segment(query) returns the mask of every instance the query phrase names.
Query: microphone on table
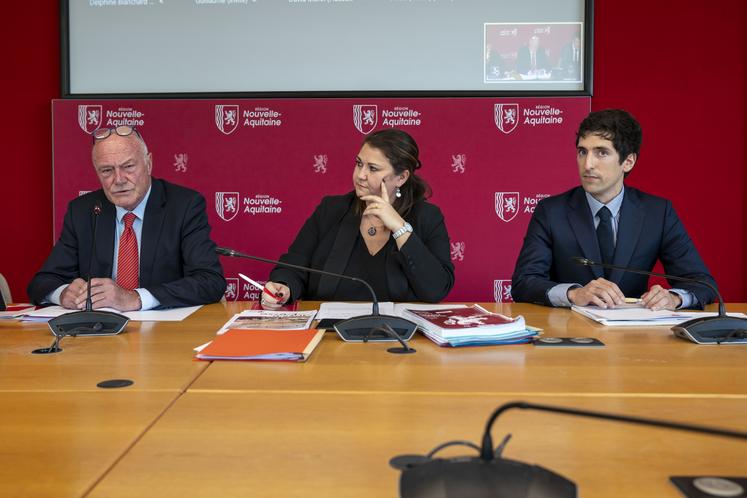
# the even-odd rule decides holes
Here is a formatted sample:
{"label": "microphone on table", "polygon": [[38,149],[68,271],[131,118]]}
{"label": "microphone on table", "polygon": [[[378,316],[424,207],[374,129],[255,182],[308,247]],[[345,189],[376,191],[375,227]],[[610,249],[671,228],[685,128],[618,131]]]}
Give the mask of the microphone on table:
{"label": "microphone on table", "polygon": [[402,348],[390,348],[388,352],[404,354],[416,352],[413,348],[408,347],[405,342],[411,339],[417,327],[415,323],[400,317],[380,314],[378,300],[372,287],[363,279],[346,275],[302,266],[242,253],[233,249],[222,247],[216,247],[215,252],[223,256],[243,258],[308,272],[354,281],[364,285],[369,291],[372,297],[372,314],[350,318],[334,325],[335,330],[342,339],[349,342],[388,341],[396,340],[402,344]]}
{"label": "microphone on table", "polygon": [[91,284],[93,261],[95,257],[96,237],[98,218],[102,210],[101,205],[98,201],[92,209],[93,223],[91,253],[87,277],[87,294],[85,310],[64,314],[49,320],[48,325],[56,339],[52,347],[48,348],[50,353],[61,351],[58,346],[59,340],[64,337],[81,335],[92,336],[115,335],[121,332],[129,322],[129,318],[121,314],[107,311],[93,310],[91,292]]}
{"label": "microphone on table", "polygon": [[692,319],[672,327],[673,333],[678,337],[700,344],[710,344],[747,343],[747,319],[738,317],[731,317],[726,314],[724,301],[717,288],[707,281],[688,277],[682,277],[666,274],[628,268],[616,265],[601,263],[583,257],[572,257],[573,261],[584,266],[594,266],[645,275],[662,277],[672,280],[698,284],[705,286],[714,292],[718,299],[719,306],[718,315],[711,317],[704,317]]}
{"label": "microphone on table", "polygon": [[[666,428],[747,440],[747,432],[645,418],[517,401],[504,404],[496,409],[488,420],[480,447],[468,441],[452,441],[439,445],[427,455],[403,455],[392,458],[389,465],[402,472],[400,479],[400,496],[404,498],[454,498],[467,496],[474,498],[577,498],[577,489],[574,482],[544,467],[503,458],[502,453],[511,435],[507,435],[499,446],[493,450],[491,430],[496,419],[507,410],[515,408],[534,410],[642,425]],[[447,447],[457,445],[467,446],[479,450],[479,456],[468,457],[438,458],[433,455]]]}

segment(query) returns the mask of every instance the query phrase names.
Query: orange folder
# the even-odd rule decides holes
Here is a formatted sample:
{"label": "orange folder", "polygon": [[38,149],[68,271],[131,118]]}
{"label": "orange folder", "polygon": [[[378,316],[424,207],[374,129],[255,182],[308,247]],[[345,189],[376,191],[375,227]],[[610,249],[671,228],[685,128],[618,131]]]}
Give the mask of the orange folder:
{"label": "orange folder", "polygon": [[296,330],[230,329],[223,334],[216,337],[212,342],[196,355],[197,359],[208,360],[280,360],[305,361],[323,337],[325,331],[316,329]]}

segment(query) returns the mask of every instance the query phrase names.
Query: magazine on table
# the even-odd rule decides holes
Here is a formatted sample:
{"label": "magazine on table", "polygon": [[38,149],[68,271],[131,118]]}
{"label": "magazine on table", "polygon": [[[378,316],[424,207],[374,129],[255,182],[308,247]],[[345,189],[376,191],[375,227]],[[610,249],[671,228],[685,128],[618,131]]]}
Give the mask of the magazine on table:
{"label": "magazine on table", "polygon": [[316,310],[302,311],[251,310],[246,310],[233,316],[229,321],[224,324],[218,332],[219,335],[230,329],[251,329],[294,330],[309,329],[314,318],[317,312]]}

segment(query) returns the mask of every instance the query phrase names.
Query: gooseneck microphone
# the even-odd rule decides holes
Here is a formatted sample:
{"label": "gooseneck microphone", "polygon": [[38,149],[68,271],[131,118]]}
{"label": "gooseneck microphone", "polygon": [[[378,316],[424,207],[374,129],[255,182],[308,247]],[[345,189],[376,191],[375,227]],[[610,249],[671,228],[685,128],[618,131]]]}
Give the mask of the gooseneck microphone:
{"label": "gooseneck microphone", "polygon": [[400,495],[404,498],[454,498],[468,496],[475,498],[577,498],[577,489],[575,483],[561,475],[541,466],[501,457],[510,435],[505,438],[498,448],[494,449],[491,434],[493,424],[500,415],[511,409],[533,410],[641,425],[680,430],[704,434],[747,440],[747,432],[633,416],[615,414],[517,401],[507,403],[497,408],[488,419],[478,456],[471,457],[435,458],[435,453],[448,446],[461,445],[476,448],[474,444],[467,441],[454,441],[440,445],[427,455],[401,455],[390,460],[390,466],[402,471],[400,482]]}
{"label": "gooseneck microphone", "polygon": [[94,222],[93,220],[92,238],[91,257],[89,261],[89,265],[87,275],[87,294],[85,311],[89,312],[93,310],[92,304],[91,287],[92,272],[95,250],[95,245],[97,229],[98,219],[101,212],[101,206],[98,202],[94,205],[93,214]]}
{"label": "gooseneck microphone", "polygon": [[91,336],[106,335],[115,335],[121,332],[129,322],[129,318],[119,313],[97,310],[93,310],[91,291],[91,284],[93,264],[95,256],[97,226],[98,218],[102,211],[101,204],[97,201],[92,210],[93,224],[91,250],[87,278],[87,294],[85,310],[64,314],[50,320],[48,324],[53,334],[59,338],[67,336],[87,335]]}
{"label": "gooseneck microphone", "polygon": [[687,424],[641,417],[613,414],[580,409],[561,407],[517,401],[504,404],[495,410],[488,420],[483,437],[480,454],[480,458],[486,461],[491,461],[495,459],[491,434],[493,424],[500,415],[509,410],[515,408],[527,410],[535,410],[569,415],[643,425],[674,429],[699,433],[747,440],[747,432],[737,431],[693,424]]}
{"label": "gooseneck microphone", "polygon": [[215,252],[220,255],[231,257],[236,257],[249,259],[271,264],[279,265],[290,268],[302,271],[351,280],[359,283],[365,286],[372,296],[372,315],[379,315],[379,306],[377,298],[373,289],[365,280],[359,278],[322,270],[315,269],[302,266],[250,255],[242,253],[233,249],[222,247],[216,247]]}
{"label": "gooseneck microphone", "polygon": [[683,277],[660,273],[628,268],[616,265],[598,262],[582,257],[573,257],[572,259],[575,263],[585,266],[594,266],[645,275],[663,277],[670,280],[692,283],[702,285],[712,290],[718,299],[718,316],[697,318],[682,323],[671,328],[676,336],[701,344],[728,344],[747,343],[747,319],[738,317],[731,317],[726,314],[724,301],[717,288],[708,281],[687,277]]}
{"label": "gooseneck microphone", "polygon": [[[242,253],[233,249],[222,247],[216,247],[215,252],[223,256],[243,258],[290,268],[310,273],[314,273],[354,281],[364,285],[370,292],[372,299],[372,314],[351,318],[335,324],[334,327],[340,337],[346,341],[358,342],[403,340],[407,341],[411,339],[417,327],[415,323],[400,317],[380,314],[378,300],[372,287],[362,279],[342,274],[316,269]],[[389,351],[397,353],[405,353],[414,352],[413,348],[403,348],[402,351]],[[398,339],[391,339],[391,330],[395,333]]]}

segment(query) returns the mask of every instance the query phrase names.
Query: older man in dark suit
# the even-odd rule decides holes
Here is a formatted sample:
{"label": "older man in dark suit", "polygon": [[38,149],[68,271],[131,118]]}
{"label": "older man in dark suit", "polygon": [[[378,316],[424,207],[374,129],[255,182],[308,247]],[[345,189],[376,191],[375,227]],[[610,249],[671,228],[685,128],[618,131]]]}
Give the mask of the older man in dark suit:
{"label": "older man in dark suit", "polygon": [[523,74],[527,74],[545,71],[549,71],[551,66],[545,49],[541,45],[540,39],[536,34],[529,39],[529,43],[518,50],[516,68],[519,73]]}
{"label": "older man in dark suit", "polygon": [[[85,308],[88,269],[91,264],[91,293],[94,308],[108,307],[125,311],[203,304],[220,300],[226,288],[221,266],[214,251],[215,245],[211,240],[204,199],[198,192],[151,177],[152,157],[138,131],[128,125],[110,129],[104,128],[94,131],[93,165],[103,188],[73,200],[69,203],[60,237],[47,260],[28,286],[28,294],[34,303],[55,303],[71,309]],[[97,226],[95,254],[91,254],[94,224]]]}
{"label": "older man in dark suit", "polygon": [[715,299],[714,293],[702,284],[676,282],[676,288],[667,289],[657,284],[648,289],[648,277],[616,270],[611,271],[575,264],[572,258],[577,256],[625,267],[650,271],[659,259],[667,274],[715,283],[669,201],[624,185],[624,178],[633,168],[638,158],[642,135],[639,123],[627,112],[620,110],[605,110],[591,113],[581,124],[577,134],[577,160],[581,185],[562,194],[544,199],[537,206],[530,222],[512,279],[512,295],[514,300],[555,306],[594,305],[606,308],[623,303],[626,296],[640,298],[644,306],[653,309],[701,308]]}

